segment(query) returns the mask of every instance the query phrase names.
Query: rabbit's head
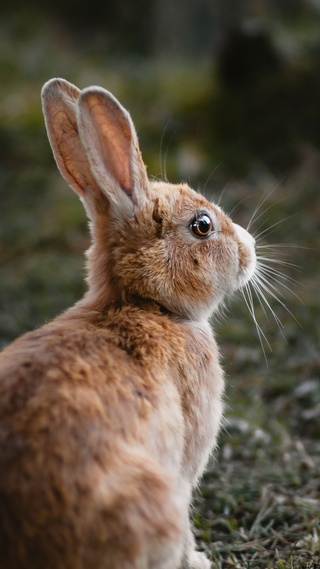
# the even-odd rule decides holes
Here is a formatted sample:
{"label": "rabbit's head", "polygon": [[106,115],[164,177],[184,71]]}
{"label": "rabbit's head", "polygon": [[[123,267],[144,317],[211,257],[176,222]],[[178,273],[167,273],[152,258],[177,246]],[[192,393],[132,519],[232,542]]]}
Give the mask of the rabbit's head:
{"label": "rabbit's head", "polygon": [[137,136],[130,115],[110,93],[98,87],[92,87],[81,91],[62,79],[54,79],[45,84],[42,91],[43,107],[49,139],[60,171],[71,186],[81,196],[91,223],[93,243],[88,253],[89,283],[89,297],[101,307],[111,302],[130,302],[138,298],[156,301],[167,310],[184,318],[198,320],[209,317],[225,297],[247,283],[254,273],[256,261],[253,238],[242,228],[234,223],[216,206],[184,184],[149,181],[139,148]]}

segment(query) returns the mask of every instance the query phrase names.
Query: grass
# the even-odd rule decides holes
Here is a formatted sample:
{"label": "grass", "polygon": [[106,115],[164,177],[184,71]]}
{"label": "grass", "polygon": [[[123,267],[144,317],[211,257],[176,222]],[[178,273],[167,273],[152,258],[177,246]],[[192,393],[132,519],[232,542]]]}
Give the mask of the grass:
{"label": "grass", "polygon": [[[117,60],[99,53],[93,42],[80,45],[49,22],[20,30],[17,21],[12,18],[1,22],[0,75],[3,79],[0,97],[0,132],[1,148],[0,181],[1,218],[0,229],[0,344],[5,345],[20,333],[40,325],[74,302],[84,291],[83,252],[88,244],[86,221],[80,203],[57,174],[46,138],[40,110],[39,88],[50,76],[61,75],[82,86],[98,82],[113,91],[131,111],[138,128],[143,152],[151,174],[160,175],[160,142],[162,137],[162,158],[170,178],[192,178],[195,185],[207,186],[208,195],[223,193],[222,204],[228,212],[240,203],[233,216],[237,222],[246,224],[259,201],[273,190],[262,208],[265,212],[254,227],[261,230],[276,224],[267,241],[296,244],[278,252],[284,259],[301,266],[298,272],[287,266],[286,272],[298,282],[291,284],[294,294],[282,287],[284,300],[293,316],[271,298],[271,304],[284,325],[283,337],[270,313],[266,315],[257,302],[256,314],[273,351],[265,344],[265,358],[251,318],[241,297],[231,301],[224,319],[214,322],[227,379],[225,422],[218,450],[196,494],[194,516],[198,543],[208,554],[218,568],[320,569],[320,387],[319,324],[320,314],[318,270],[320,245],[319,228],[320,201],[318,187],[320,171],[319,153],[309,147],[304,149],[302,163],[281,182],[258,164],[248,167],[247,179],[230,179],[201,145],[201,131],[191,145],[185,145],[178,119],[181,106],[194,105],[205,97],[208,89],[208,66],[157,62],[133,62],[127,59]],[[191,156],[194,169],[189,168]]]}

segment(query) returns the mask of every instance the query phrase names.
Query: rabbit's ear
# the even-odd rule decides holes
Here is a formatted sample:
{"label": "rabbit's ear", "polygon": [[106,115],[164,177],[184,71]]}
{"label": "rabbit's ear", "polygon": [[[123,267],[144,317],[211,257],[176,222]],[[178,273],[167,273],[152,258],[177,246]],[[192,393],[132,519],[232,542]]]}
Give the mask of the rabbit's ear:
{"label": "rabbit's ear", "polygon": [[43,86],[41,94],[44,117],[48,136],[56,162],[61,173],[66,180],[70,185],[82,198],[86,198],[87,192],[90,191],[100,192],[96,181],[91,172],[90,166],[82,143],[79,136],[76,115],[76,103],[80,94],[80,90],[76,87],[63,79],[52,79]]}
{"label": "rabbit's ear", "polygon": [[142,205],[148,188],[148,179],[145,165],[142,160],[135,128],[129,114],[111,93],[99,87],[91,87],[82,91],[77,104],[77,116],[80,136],[91,166],[91,170],[101,188],[113,203],[117,205]]}

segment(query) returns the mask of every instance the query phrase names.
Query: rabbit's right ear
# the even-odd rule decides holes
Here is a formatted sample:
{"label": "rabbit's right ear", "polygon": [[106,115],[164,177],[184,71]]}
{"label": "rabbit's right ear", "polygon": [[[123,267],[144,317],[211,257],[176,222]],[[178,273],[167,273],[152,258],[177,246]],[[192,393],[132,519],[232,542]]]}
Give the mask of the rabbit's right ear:
{"label": "rabbit's right ear", "polygon": [[114,206],[118,213],[131,211],[135,206],[142,207],[148,192],[149,183],[145,165],[142,159],[137,136],[135,128],[129,113],[111,93],[102,88],[93,86],[83,90],[80,95],[77,105],[77,121],[81,139],[91,166],[91,170],[102,190]]}
{"label": "rabbit's right ear", "polygon": [[86,201],[87,193],[93,191],[98,195],[101,191],[93,175],[82,143],[79,136],[76,114],[76,105],[80,94],[80,90],[72,84],[63,79],[50,79],[43,87],[41,93],[42,105],[48,137],[58,167],[62,175],[73,189]]}

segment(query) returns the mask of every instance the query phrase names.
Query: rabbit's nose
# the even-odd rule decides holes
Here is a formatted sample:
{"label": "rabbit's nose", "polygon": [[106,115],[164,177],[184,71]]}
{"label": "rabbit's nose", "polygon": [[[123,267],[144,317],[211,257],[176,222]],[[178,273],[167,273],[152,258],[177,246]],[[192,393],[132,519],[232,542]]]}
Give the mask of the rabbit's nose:
{"label": "rabbit's nose", "polygon": [[244,242],[247,246],[255,247],[255,240],[253,236],[247,231],[242,227],[239,225],[234,223],[233,225],[238,237],[240,241]]}

